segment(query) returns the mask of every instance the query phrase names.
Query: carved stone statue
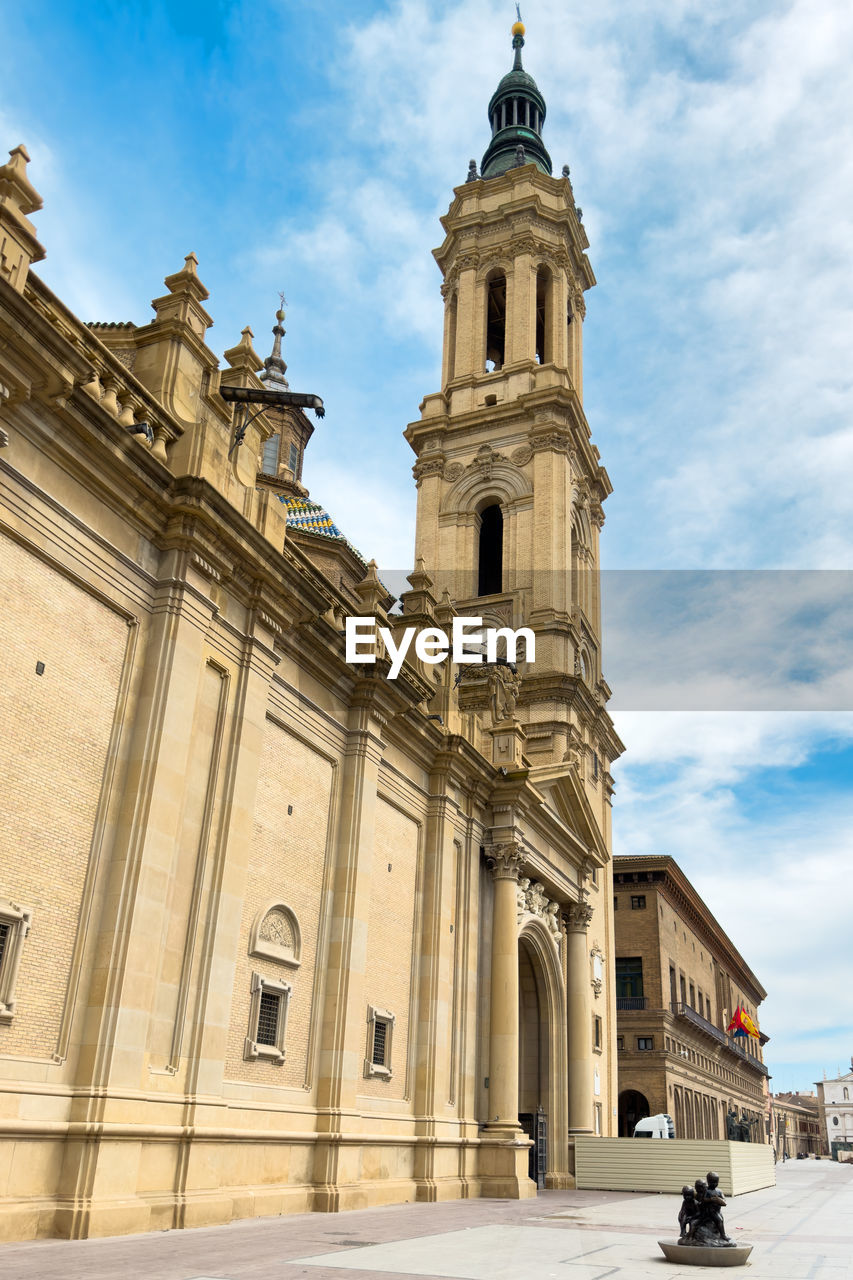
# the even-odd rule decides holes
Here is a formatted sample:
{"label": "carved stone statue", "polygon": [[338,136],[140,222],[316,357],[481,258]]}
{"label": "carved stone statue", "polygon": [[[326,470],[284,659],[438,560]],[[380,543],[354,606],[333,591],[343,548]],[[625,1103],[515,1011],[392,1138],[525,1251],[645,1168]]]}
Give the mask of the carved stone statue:
{"label": "carved stone statue", "polygon": [[520,688],[520,678],[509,666],[499,665],[493,668],[489,676],[489,686],[493,724],[496,725],[505,721],[514,719]]}

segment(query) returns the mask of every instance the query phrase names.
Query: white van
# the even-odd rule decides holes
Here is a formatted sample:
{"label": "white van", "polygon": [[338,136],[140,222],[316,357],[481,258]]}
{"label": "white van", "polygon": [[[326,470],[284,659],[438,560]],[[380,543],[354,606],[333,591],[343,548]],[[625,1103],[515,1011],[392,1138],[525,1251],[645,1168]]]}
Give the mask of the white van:
{"label": "white van", "polygon": [[632,1136],[642,1138],[675,1139],[673,1120],[668,1114],[659,1114],[654,1116],[646,1117],[637,1123]]}

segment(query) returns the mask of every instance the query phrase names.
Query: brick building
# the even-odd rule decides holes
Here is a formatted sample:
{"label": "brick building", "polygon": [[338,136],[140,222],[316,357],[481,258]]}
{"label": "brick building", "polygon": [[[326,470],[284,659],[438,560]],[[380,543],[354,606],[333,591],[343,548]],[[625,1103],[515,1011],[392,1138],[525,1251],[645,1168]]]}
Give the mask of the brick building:
{"label": "brick building", "polygon": [[617,857],[614,861],[614,912],[616,943],[616,985],[620,1136],[630,1136],[637,1120],[647,1114],[670,1113],[678,1138],[726,1138],[733,1120],[748,1127],[751,1141],[767,1141],[767,1072],[761,1049],[767,1038],[732,1039],[725,1030],[738,1004],[758,1023],[758,1006],[767,993],[673,859],[667,856],[646,857]]}
{"label": "brick building", "polygon": [[[513,65],[489,103],[489,149],[454,191],[437,256],[446,311],[441,385],[407,429],[418,492],[414,567],[398,613],[380,578],[306,489],[316,396],[290,389],[282,355],[283,313],[277,314],[272,354],[262,361],[247,327],[220,363],[208,344],[207,292],[192,253],[138,322],[82,322],[31,269],[45,255],[30,217],[42,206],[20,146],[0,170],[0,635],[5,802],[0,817],[0,1236],[101,1235],[226,1221],[234,1217],[479,1195],[530,1196],[538,1185],[571,1187],[574,1134],[612,1133],[616,1083],[609,765],[622,749],[609,717],[601,657],[598,541],[610,485],[581,404],[584,291],[595,283],[568,170],[556,178],[542,140],[545,100],[521,63],[523,27],[515,25]],[[370,616],[400,639],[405,628],[450,630],[457,615],[536,633],[536,662],[435,663],[412,651],[392,680],[385,649],[371,663],[346,660],[345,620]],[[521,1130],[535,1125],[548,1138],[531,1149]]]}
{"label": "brick building", "polygon": [[820,1107],[816,1093],[782,1092],[770,1095],[771,1111],[771,1138],[777,1158],[829,1154],[821,1128]]}

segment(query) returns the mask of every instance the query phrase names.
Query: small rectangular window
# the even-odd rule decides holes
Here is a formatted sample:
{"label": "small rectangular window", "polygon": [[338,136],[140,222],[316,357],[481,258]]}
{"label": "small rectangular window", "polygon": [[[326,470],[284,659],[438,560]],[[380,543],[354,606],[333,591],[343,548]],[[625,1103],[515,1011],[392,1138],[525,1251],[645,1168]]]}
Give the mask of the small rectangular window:
{"label": "small rectangular window", "polygon": [[613,905],[614,911],[618,909],[619,903],[618,896],[614,896],[613,901]]}
{"label": "small rectangular window", "polygon": [[631,910],[640,909],[646,909],[646,895],[631,895]]}
{"label": "small rectangular window", "polygon": [[386,1010],[368,1006],[366,1055],[364,1062],[364,1077],[390,1080],[392,1074],[393,1035],[395,1020],[395,1015]]}
{"label": "small rectangular window", "polygon": [[248,1033],[244,1043],[244,1059],[249,1060],[263,1059],[276,1065],[281,1065],[285,1059],[285,1043],[288,1007],[292,988],[288,983],[268,979],[255,972],[251,976],[251,996]]}
{"label": "small rectangular window", "polygon": [[290,468],[294,473],[296,475],[299,459],[299,451],[297,445],[291,441],[289,452],[289,464]]}
{"label": "small rectangular window", "polygon": [[279,434],[275,434],[266,440],[263,447],[262,462],[262,474],[274,476],[278,474],[279,451],[280,438]]}
{"label": "small rectangular window", "polygon": [[653,1037],[637,1037],[637,1046],[638,1050],[648,1051],[653,1049]]}
{"label": "small rectangular window", "polygon": [[594,1048],[600,1051],[602,1047],[602,1018],[594,1014],[593,1021],[593,1040]]}
{"label": "small rectangular window", "polygon": [[617,1036],[617,1050],[624,1050],[624,1036]]}

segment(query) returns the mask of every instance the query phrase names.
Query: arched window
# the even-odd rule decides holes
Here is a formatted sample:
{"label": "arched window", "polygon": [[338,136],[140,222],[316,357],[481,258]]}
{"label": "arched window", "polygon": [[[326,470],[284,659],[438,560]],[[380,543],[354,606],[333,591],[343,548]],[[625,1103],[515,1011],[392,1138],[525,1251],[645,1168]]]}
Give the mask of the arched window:
{"label": "arched window", "polygon": [[843,1087],[843,1097],[845,1101],[849,1099],[849,1091],[848,1087]]}
{"label": "arched window", "polygon": [[478,566],[478,596],[500,594],[503,587],[502,561],[503,557],[503,516],[499,504],[492,504],[482,511],[480,518]]}
{"label": "arched window", "polygon": [[538,363],[542,364],[553,361],[552,342],[552,320],[551,316],[552,294],[552,274],[546,266],[542,265],[537,269],[536,286],[536,347],[535,356]]}
{"label": "arched window", "polygon": [[506,278],[503,272],[499,271],[491,276],[487,283],[486,352],[486,370],[501,370],[505,361],[506,312]]}

